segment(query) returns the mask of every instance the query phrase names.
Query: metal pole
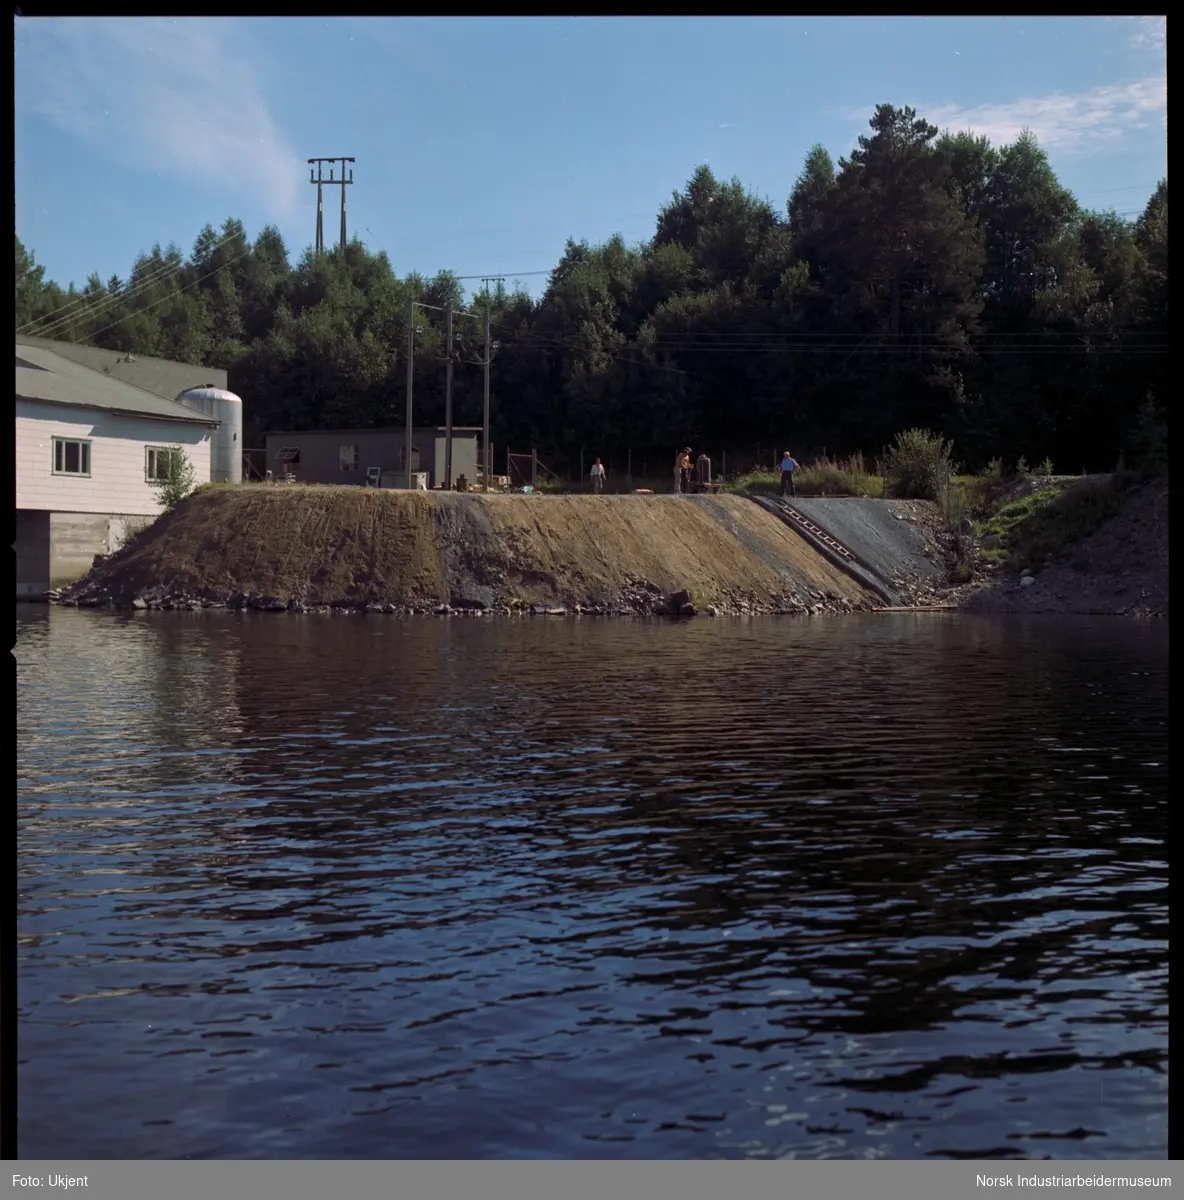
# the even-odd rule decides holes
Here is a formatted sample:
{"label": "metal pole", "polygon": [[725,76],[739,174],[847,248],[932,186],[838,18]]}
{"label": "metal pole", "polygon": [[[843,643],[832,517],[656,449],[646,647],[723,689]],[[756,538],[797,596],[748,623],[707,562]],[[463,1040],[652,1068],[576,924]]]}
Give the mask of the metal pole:
{"label": "metal pole", "polygon": [[324,245],[323,234],[323,191],[321,182],[318,178],[316,235],[315,252],[318,256],[323,252]]}
{"label": "metal pole", "polygon": [[531,482],[532,491],[535,487],[537,478],[537,449],[532,447],[532,459]]}
{"label": "metal pole", "polygon": [[492,468],[492,456],[490,440],[491,357],[492,353],[490,309],[487,307],[484,314],[484,339],[485,345],[483,403],[483,490],[489,492],[489,479]]}
{"label": "metal pole", "polygon": [[406,416],[405,451],[408,490],[412,488],[413,420],[413,371],[415,302],[412,298],[408,301],[407,316]]}
{"label": "metal pole", "polygon": [[[342,166],[341,199],[340,244],[343,253],[347,243],[346,200],[346,189],[347,185],[346,170],[344,162]],[[349,173],[351,183],[352,181],[352,169]]]}
{"label": "metal pole", "polygon": [[446,386],[445,409],[445,469],[444,490],[451,490],[453,485],[452,474],[452,427],[453,423],[452,404],[453,372],[453,349],[454,345],[453,324],[453,308],[450,300],[446,312]]}

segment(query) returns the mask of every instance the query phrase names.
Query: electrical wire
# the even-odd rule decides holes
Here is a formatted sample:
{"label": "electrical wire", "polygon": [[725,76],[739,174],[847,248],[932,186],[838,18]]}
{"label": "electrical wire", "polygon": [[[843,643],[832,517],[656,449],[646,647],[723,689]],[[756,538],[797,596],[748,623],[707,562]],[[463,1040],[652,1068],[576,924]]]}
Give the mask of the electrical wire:
{"label": "electrical wire", "polygon": [[139,315],[173,299],[178,295],[182,294],[207,279],[216,275],[222,270],[250,254],[253,251],[249,248],[219,265],[213,270],[197,278],[180,288],[176,293],[172,293],[128,314],[109,324],[88,334],[92,338],[117,327],[133,317]]}
{"label": "electrical wire", "polygon": [[[71,311],[80,308],[85,308],[88,315],[93,315],[121,302],[129,300],[153,287],[169,274],[185,269],[187,263],[166,263],[117,292],[107,292],[96,300],[90,295],[81,296],[70,304],[18,327],[16,332],[36,337],[49,337],[59,326],[63,327],[72,323],[76,315]],[[229,235],[210,247],[211,253],[238,239],[239,233]],[[43,328],[28,332],[31,328],[43,324]]]}

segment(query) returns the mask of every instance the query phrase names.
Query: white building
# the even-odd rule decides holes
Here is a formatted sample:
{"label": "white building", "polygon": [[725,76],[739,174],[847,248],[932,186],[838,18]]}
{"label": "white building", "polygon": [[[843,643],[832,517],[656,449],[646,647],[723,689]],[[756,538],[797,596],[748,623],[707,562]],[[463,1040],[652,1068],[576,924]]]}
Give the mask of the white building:
{"label": "white building", "polygon": [[151,482],[162,449],[180,445],[189,459],[199,482],[211,479],[211,440],[220,422],[211,417],[26,341],[16,345],[16,548],[18,597],[34,597],[78,579],[90,569],[96,556],[117,549],[129,521],[139,522],[160,515],[160,502]]}

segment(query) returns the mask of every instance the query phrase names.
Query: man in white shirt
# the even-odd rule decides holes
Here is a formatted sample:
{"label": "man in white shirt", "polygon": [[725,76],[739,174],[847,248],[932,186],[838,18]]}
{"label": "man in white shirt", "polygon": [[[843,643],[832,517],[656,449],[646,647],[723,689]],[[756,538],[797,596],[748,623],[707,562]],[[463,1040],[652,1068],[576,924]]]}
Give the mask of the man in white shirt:
{"label": "man in white shirt", "polygon": [[591,486],[593,494],[601,494],[602,492],[606,473],[600,459],[596,458],[591,468],[590,475]]}

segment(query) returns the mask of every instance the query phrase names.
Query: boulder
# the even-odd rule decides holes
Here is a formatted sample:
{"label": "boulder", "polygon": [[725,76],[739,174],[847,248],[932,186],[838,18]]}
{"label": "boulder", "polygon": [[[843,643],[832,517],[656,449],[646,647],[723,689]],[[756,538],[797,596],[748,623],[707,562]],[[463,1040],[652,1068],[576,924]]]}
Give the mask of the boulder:
{"label": "boulder", "polygon": [[684,607],[692,605],[692,597],[690,591],[686,589],[682,589],[671,594],[667,599],[667,609],[673,615],[681,615]]}
{"label": "boulder", "polygon": [[451,607],[455,609],[476,610],[483,610],[493,606],[495,597],[492,588],[473,585],[453,593],[450,600]]}

